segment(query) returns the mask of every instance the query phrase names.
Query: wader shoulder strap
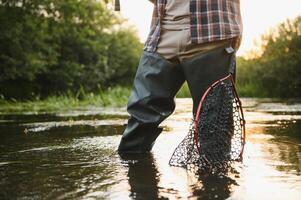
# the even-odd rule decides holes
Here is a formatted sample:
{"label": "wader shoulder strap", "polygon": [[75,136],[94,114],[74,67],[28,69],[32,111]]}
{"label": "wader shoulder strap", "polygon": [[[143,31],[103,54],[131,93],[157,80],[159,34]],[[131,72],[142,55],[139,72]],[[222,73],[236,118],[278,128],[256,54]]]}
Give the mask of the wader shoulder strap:
{"label": "wader shoulder strap", "polygon": [[115,0],[114,5],[114,11],[120,11],[120,0]]}

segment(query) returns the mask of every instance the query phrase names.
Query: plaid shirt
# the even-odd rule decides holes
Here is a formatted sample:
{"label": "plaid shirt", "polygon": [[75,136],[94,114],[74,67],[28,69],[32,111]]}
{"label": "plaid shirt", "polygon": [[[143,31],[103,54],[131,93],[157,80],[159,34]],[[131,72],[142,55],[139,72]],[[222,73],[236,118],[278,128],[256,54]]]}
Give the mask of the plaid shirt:
{"label": "plaid shirt", "polygon": [[[190,21],[191,43],[197,44],[232,38],[238,36],[242,35],[242,24],[240,12],[240,0],[186,0],[190,2]],[[161,26],[161,22],[165,11],[165,7],[167,0],[154,0],[154,7],[151,25],[149,34],[147,39],[144,45],[144,50],[154,52],[160,37]]]}

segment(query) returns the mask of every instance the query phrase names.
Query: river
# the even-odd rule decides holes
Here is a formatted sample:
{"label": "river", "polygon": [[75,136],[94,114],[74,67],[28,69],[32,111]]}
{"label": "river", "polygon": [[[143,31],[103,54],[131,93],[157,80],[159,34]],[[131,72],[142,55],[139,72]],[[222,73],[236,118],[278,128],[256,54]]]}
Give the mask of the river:
{"label": "river", "polygon": [[161,124],[165,131],[158,138],[154,147],[152,153],[120,157],[116,152],[117,147],[127,120],[128,116],[125,108],[104,108],[92,107],[65,112],[43,113],[0,113],[0,199],[150,199],[225,199],[238,200],[283,199],[296,200],[301,198],[301,102],[291,100],[242,98],[244,113],[246,121],[246,143],[243,162],[237,163],[233,172],[223,175],[196,175],[184,169],[169,166],[168,161],[175,148],[187,133],[191,118],[192,103],[190,99],[177,99],[177,105],[175,113]]}

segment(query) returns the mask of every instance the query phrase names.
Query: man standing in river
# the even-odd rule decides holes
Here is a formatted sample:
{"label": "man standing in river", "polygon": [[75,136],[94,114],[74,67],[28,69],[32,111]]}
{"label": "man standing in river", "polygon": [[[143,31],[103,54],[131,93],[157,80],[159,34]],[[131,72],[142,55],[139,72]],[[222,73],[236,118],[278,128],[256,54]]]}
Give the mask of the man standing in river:
{"label": "man standing in river", "polygon": [[142,153],[150,151],[156,139],[162,131],[162,128],[158,127],[161,122],[173,113],[175,107],[175,103],[174,99],[176,94],[186,80],[188,84],[193,100],[193,114],[195,114],[196,109],[202,95],[210,84],[227,74],[231,55],[224,48],[232,47],[237,50],[239,46],[242,30],[242,26],[239,0],[150,0],[154,5],[153,16],[149,34],[147,40],[144,45],[143,51],[135,77],[131,94],[128,101],[127,110],[130,115],[126,129],[125,129],[118,149],[119,153],[125,152],[130,153]]}

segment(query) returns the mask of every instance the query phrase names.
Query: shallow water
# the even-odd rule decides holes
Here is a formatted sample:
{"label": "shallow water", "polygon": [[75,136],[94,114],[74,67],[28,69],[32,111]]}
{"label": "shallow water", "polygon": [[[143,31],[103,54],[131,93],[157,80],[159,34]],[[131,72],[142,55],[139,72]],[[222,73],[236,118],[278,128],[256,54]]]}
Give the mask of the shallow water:
{"label": "shallow water", "polygon": [[301,103],[286,100],[258,99],[242,98],[247,125],[247,138],[243,162],[234,166],[235,170],[225,175],[196,175],[180,168],[170,167],[168,161],[174,149],[187,133],[191,117],[190,111],[192,106],[190,99],[178,99],[175,113],[161,124],[165,131],[158,138],[151,154],[131,155],[121,158],[116,151],[127,117],[125,108],[118,109],[94,108],[69,112],[37,114],[33,113],[13,114],[0,114],[0,199],[236,199],[285,199],[296,200],[301,198]]}

